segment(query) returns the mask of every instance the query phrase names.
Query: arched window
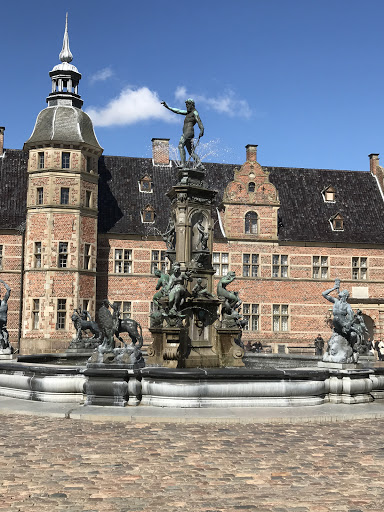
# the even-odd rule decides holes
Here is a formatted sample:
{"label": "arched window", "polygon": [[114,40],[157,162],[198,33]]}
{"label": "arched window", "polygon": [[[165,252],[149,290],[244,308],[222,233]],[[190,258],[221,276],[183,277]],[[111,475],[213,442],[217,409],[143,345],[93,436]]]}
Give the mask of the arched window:
{"label": "arched window", "polygon": [[246,213],[245,218],[245,233],[248,234],[257,234],[258,231],[257,224],[258,217],[256,212],[251,211]]}
{"label": "arched window", "polygon": [[254,182],[250,182],[248,185],[248,192],[255,192],[255,184]]}

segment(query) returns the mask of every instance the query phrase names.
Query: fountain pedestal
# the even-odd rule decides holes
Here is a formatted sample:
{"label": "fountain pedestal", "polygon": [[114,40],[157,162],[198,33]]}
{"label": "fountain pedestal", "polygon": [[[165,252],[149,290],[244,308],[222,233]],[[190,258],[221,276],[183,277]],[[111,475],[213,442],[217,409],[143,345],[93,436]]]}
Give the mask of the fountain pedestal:
{"label": "fountain pedestal", "polygon": [[215,271],[212,266],[213,224],[211,209],[216,193],[206,186],[204,169],[182,168],[178,172],[179,181],[167,194],[171,201],[171,214],[170,225],[174,226],[174,238],[167,241],[167,256],[172,264],[179,264],[179,271],[182,275],[179,282],[184,278],[184,284],[176,284],[181,291],[182,299],[179,301],[171,299],[173,287],[166,290],[167,298],[161,299],[161,314],[157,319],[157,323],[150,328],[153,338],[153,343],[148,349],[147,365],[174,368],[191,368],[204,367],[208,368],[230,366],[244,366],[242,361],[243,349],[234,341],[241,338],[241,329],[236,327],[224,328],[218,319],[218,311],[221,301],[213,295],[213,278]]}

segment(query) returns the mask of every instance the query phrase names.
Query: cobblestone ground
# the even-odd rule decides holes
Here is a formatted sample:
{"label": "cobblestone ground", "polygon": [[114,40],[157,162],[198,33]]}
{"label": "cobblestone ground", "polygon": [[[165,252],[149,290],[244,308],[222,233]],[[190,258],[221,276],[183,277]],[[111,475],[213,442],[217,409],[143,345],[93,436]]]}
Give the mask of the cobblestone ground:
{"label": "cobblestone ground", "polygon": [[75,420],[10,415],[1,417],[0,465],[1,485],[0,511],[104,511],[139,512],[192,511],[217,512],[222,511],[293,512],[384,511],[384,449],[382,420],[363,420],[321,424],[261,424],[249,425],[158,423],[145,424],[119,423],[92,423]]}

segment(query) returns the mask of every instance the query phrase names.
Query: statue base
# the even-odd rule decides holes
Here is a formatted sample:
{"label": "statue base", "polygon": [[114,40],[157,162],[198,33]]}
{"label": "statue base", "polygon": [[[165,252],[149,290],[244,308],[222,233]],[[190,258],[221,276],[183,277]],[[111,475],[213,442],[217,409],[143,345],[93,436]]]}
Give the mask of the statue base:
{"label": "statue base", "polygon": [[181,165],[178,169],[178,176],[179,184],[203,186],[203,181],[205,177],[205,171],[203,166],[196,168],[189,168]]}
{"label": "statue base", "polygon": [[8,360],[12,360],[17,357],[12,354],[1,353],[0,351],[0,359],[1,361]]}
{"label": "statue base", "polygon": [[145,363],[141,351],[134,346],[130,345],[122,348],[109,349],[111,348],[99,346],[92,354],[87,363],[87,368],[99,368],[122,369],[137,369],[145,367]]}
{"label": "statue base", "polygon": [[362,369],[363,365],[359,363],[339,363],[333,362],[322,361],[318,362],[318,367],[321,368],[333,369],[342,370],[349,370]]}

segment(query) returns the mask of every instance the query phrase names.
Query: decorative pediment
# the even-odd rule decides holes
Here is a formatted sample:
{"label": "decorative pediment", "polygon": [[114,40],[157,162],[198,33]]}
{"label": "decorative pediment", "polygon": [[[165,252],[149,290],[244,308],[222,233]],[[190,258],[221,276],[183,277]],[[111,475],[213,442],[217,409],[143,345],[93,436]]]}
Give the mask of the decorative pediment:
{"label": "decorative pediment", "polygon": [[265,170],[256,162],[247,162],[239,169],[235,169],[233,181],[229,183],[225,190],[223,198],[223,203],[240,203],[247,204],[270,205],[274,206],[279,205],[279,200],[277,191],[275,187],[269,180],[269,173]]}

